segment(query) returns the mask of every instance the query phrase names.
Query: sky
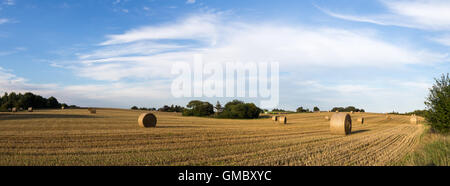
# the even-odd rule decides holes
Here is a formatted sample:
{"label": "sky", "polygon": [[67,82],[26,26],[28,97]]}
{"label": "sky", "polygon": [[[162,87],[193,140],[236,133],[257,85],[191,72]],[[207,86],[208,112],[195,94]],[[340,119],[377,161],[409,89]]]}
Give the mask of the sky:
{"label": "sky", "polygon": [[[24,93],[30,91],[46,97],[55,96],[61,102],[83,106],[129,108],[134,105],[141,107],[159,107],[172,104],[185,106],[190,100],[199,99],[213,103],[229,101],[233,98],[174,98],[169,91],[174,77],[171,73],[172,64],[178,61],[192,61],[193,54],[203,54],[205,61],[222,62],[227,60],[250,61],[278,61],[280,69],[280,98],[278,108],[294,110],[300,106],[311,109],[317,105],[322,111],[338,106],[354,106],[370,112],[406,112],[425,108],[424,101],[436,77],[450,70],[450,1],[446,0],[339,0],[279,0],[275,1],[247,0],[48,0],[0,0],[0,93],[15,91]],[[256,101],[249,98],[239,98],[245,101]]]}

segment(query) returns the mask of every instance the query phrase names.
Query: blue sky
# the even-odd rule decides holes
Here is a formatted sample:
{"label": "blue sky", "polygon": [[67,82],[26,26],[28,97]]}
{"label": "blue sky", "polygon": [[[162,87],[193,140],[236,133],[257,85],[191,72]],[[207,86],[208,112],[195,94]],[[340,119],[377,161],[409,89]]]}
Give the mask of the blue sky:
{"label": "blue sky", "polygon": [[[449,72],[450,26],[450,1],[442,0],[379,0],[365,1],[343,0],[268,1],[252,0],[240,1],[198,0],[192,1],[176,0],[0,0],[0,93],[13,91],[20,92],[30,91],[46,96],[55,96],[63,102],[84,106],[113,107],[128,108],[132,106],[159,107],[165,104],[185,105],[192,98],[176,99],[170,95],[170,84],[174,77],[170,73],[172,63],[178,60],[191,60],[193,53],[205,54],[205,60],[216,61],[226,58],[238,60],[257,61],[270,59],[280,62],[280,108],[293,110],[299,106],[310,108],[317,106],[323,110],[338,106],[355,106],[374,112],[389,112],[393,110],[403,112],[425,108],[423,103],[434,78]],[[210,102],[231,100],[224,98],[201,98]]]}

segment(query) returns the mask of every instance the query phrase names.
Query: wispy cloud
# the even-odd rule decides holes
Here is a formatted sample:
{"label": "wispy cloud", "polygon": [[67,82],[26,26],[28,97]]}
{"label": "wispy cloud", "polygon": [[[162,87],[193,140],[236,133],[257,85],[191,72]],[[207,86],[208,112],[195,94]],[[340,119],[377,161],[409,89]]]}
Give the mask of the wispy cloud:
{"label": "wispy cloud", "polygon": [[443,35],[430,38],[431,40],[446,46],[449,46],[450,48],[450,34],[445,34],[447,35]]}
{"label": "wispy cloud", "polygon": [[215,15],[203,15],[201,16],[194,16],[184,20],[179,21],[174,24],[170,24],[154,26],[149,26],[131,30],[123,34],[115,35],[111,35],[107,36],[109,39],[100,45],[107,45],[127,43],[138,41],[156,39],[211,39],[216,32],[215,27],[215,23],[216,19]]}
{"label": "wispy cloud", "polygon": [[352,15],[339,13],[328,10],[324,8],[320,8],[324,12],[331,16],[352,21],[365,22],[383,25],[389,25],[422,29],[429,30],[450,30],[450,9],[450,1],[444,0],[388,0],[380,0],[381,4],[385,6],[387,10],[387,12],[383,14],[369,15]]}
{"label": "wispy cloud", "polygon": [[368,34],[367,31],[338,29],[326,27],[304,27],[296,25],[277,24],[268,22],[263,24],[227,21],[216,14],[204,14],[191,16],[173,23],[148,26],[129,30],[122,34],[108,35],[108,39],[100,44],[99,48],[91,52],[80,55],[79,75],[96,79],[116,81],[128,78],[154,78],[159,76],[167,78],[172,63],[178,61],[191,62],[193,54],[202,53],[206,62],[223,62],[230,59],[242,61],[279,61],[284,67],[300,67],[305,68],[309,66],[336,67],[361,66],[383,68],[389,68],[412,64],[420,64],[432,62],[441,62],[447,58],[446,54],[435,53],[424,49],[396,45],[377,37],[376,32]]}
{"label": "wispy cloud", "polygon": [[10,6],[15,5],[15,0],[4,0],[3,3],[4,4]]}
{"label": "wispy cloud", "polygon": [[27,50],[27,48],[23,47],[18,47],[5,51],[0,51],[0,56],[12,55],[13,54],[23,51]]}
{"label": "wispy cloud", "polygon": [[35,84],[29,83],[27,79],[14,75],[12,72],[1,67],[0,68],[0,83],[1,91],[0,93],[16,91],[14,92],[24,92],[29,91],[40,92],[44,93],[49,91],[48,90],[56,87],[56,85],[54,84]]}
{"label": "wispy cloud", "polygon": [[10,20],[5,18],[0,18],[0,25],[6,23],[10,22]]}
{"label": "wispy cloud", "polygon": [[122,1],[120,0],[114,0],[112,4],[115,5],[120,3]]}
{"label": "wispy cloud", "polygon": [[187,0],[186,3],[188,4],[192,4],[196,2],[196,0]]}

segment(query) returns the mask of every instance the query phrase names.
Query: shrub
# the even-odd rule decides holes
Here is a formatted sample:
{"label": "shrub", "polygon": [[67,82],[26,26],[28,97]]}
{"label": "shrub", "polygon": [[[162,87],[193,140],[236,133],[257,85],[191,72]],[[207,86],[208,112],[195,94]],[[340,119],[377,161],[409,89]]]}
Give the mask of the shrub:
{"label": "shrub", "polygon": [[360,109],[353,106],[350,106],[346,107],[335,107],[330,111],[333,112],[337,111],[342,112],[352,112],[350,111],[357,112],[365,112],[365,110],[364,109]]}
{"label": "shrub", "polygon": [[315,112],[319,112],[320,110],[317,106],[313,108],[314,113]]}
{"label": "shrub", "polygon": [[427,110],[416,110],[412,112],[406,112],[405,115],[410,115],[414,114],[418,116],[425,117],[425,116],[427,112]]}
{"label": "shrub", "polygon": [[258,118],[260,113],[262,112],[262,109],[258,108],[255,104],[251,103],[245,103],[241,101],[237,100],[233,100],[233,101],[227,103],[223,109],[223,111],[219,114],[218,115],[219,118],[223,118],[242,119],[251,119]]}
{"label": "shrub", "polygon": [[[164,105],[163,107],[158,109],[158,111],[165,112],[183,112],[184,108],[180,106],[177,105],[173,106],[175,105],[167,106],[169,105]],[[148,109],[151,110],[155,110],[157,109],[151,108]]]}
{"label": "shrub", "polygon": [[425,115],[425,119],[430,123],[432,129],[437,132],[448,133],[450,128],[450,80],[448,72],[447,75],[442,75],[440,79],[435,79],[435,83],[431,89],[426,101],[425,100],[425,104],[428,110]]}
{"label": "shrub", "polygon": [[299,113],[310,112],[309,109],[305,109],[302,107],[298,107],[300,108],[297,108],[296,112]]}
{"label": "shrub", "polygon": [[189,102],[187,106],[186,105],[187,109],[184,109],[182,115],[185,116],[209,116],[213,114],[214,114],[214,106],[208,102],[203,102],[198,100],[194,100],[190,102]]}

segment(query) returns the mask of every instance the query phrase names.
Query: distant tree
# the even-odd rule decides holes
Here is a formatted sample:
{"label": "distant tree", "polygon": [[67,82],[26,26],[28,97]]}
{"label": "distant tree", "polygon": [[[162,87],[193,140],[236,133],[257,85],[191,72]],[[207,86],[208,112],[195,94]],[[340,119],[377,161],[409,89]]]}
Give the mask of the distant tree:
{"label": "distant tree", "polygon": [[351,112],[351,111],[355,112],[356,110],[357,109],[353,106],[349,106],[345,108],[344,111],[347,112]]}
{"label": "distant tree", "polygon": [[316,105],[313,109],[314,112],[319,112],[320,110]]}
{"label": "distant tree", "polygon": [[309,109],[305,109],[302,107],[298,107],[296,111],[297,113],[301,113],[310,112]]}
{"label": "distant tree", "polygon": [[444,73],[439,80],[435,78],[435,83],[429,91],[430,92],[425,102],[428,111],[425,115],[426,120],[429,122],[433,130],[438,132],[447,133],[450,131],[450,78],[448,72],[445,76]]}
{"label": "distant tree", "polygon": [[59,108],[62,106],[61,105],[56,98],[52,96],[47,99],[42,97],[43,96],[36,95],[30,92],[26,92],[25,94],[18,93],[17,95],[14,91],[10,93],[6,93],[1,97],[0,102],[0,111],[8,111],[8,108],[16,107],[19,108],[26,108],[30,107],[37,108]]}
{"label": "distant tree", "polygon": [[62,106],[60,107],[68,108],[72,108],[72,107],[64,103],[60,105]]}
{"label": "distant tree", "polygon": [[410,115],[414,114],[418,116],[425,117],[427,112],[427,110],[416,110],[412,112],[406,112],[405,115]]}
{"label": "distant tree", "polygon": [[47,108],[60,108],[61,106],[55,97],[52,96],[48,98],[47,101]]}
{"label": "distant tree", "polygon": [[335,107],[330,111],[333,112],[337,111],[342,112],[352,112],[350,111],[357,112],[365,112],[364,109],[359,109],[353,106],[349,106],[347,107]]}
{"label": "distant tree", "polygon": [[283,109],[280,109],[276,108],[271,111],[273,112],[287,112]]}
{"label": "distant tree", "polygon": [[222,112],[222,108],[223,110],[222,106],[218,100],[215,106],[216,112],[219,112],[217,113]]}
{"label": "distant tree", "polygon": [[[162,107],[158,109],[158,111],[165,112],[181,112],[185,109],[182,107],[177,105],[173,105],[173,103],[171,106],[165,105]],[[157,110],[154,108],[150,108],[147,110]]]}
{"label": "distant tree", "polygon": [[68,109],[69,108],[81,108],[79,106],[75,105],[69,105]]}
{"label": "distant tree", "polygon": [[217,116],[221,118],[242,119],[249,119],[258,118],[260,113],[262,112],[262,110],[252,103],[245,103],[241,101],[237,100],[233,100],[233,101],[227,103],[223,109],[223,111]]}
{"label": "distant tree", "polygon": [[138,110],[138,107],[136,106],[132,106],[131,109],[134,110]]}
{"label": "distant tree", "polygon": [[188,103],[187,108],[183,110],[183,115],[186,116],[209,116],[213,114],[214,114],[214,106],[208,102],[204,102],[197,100],[193,100]]}

